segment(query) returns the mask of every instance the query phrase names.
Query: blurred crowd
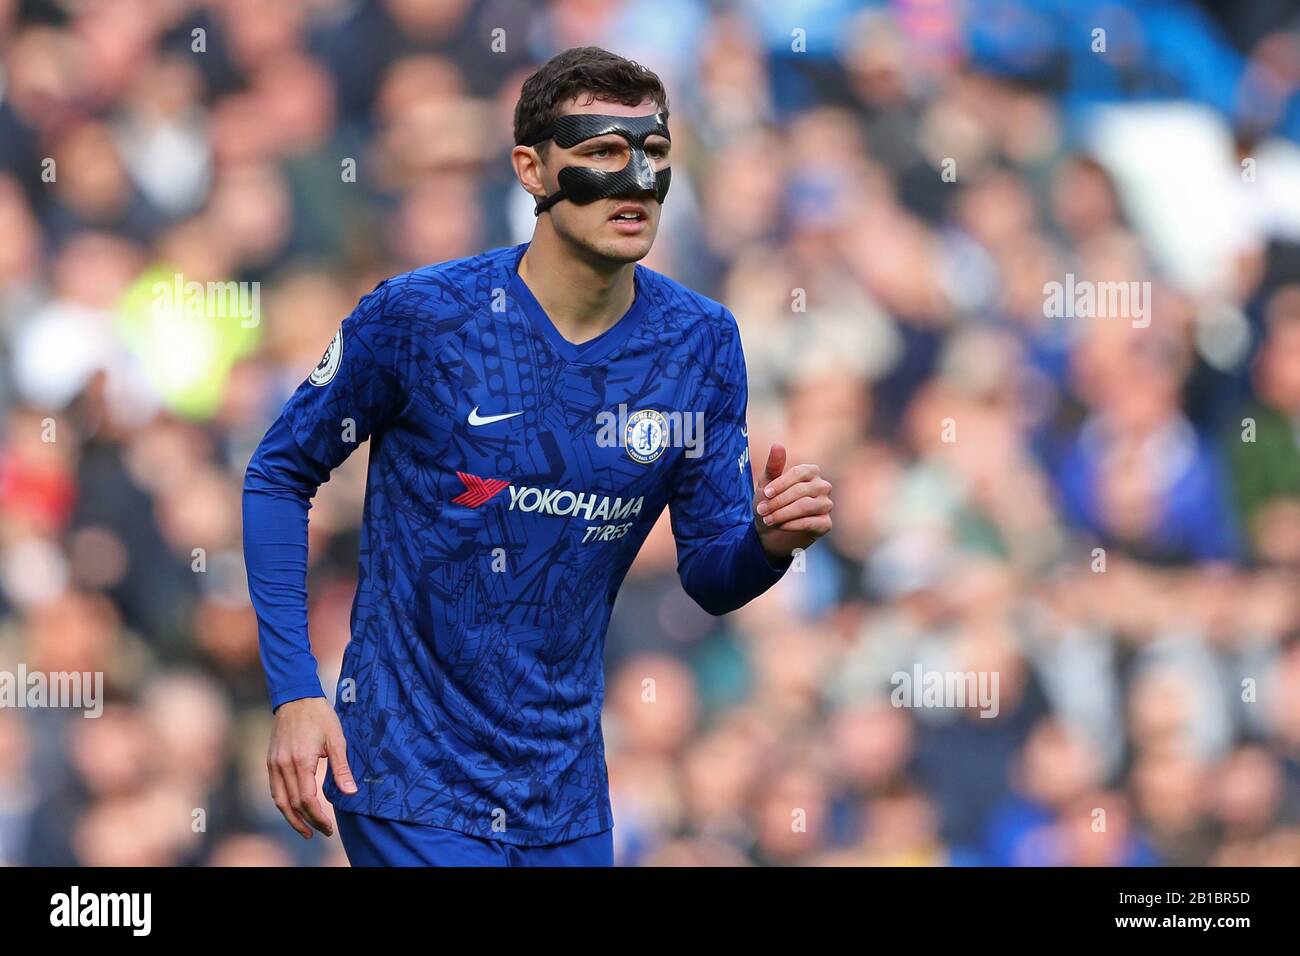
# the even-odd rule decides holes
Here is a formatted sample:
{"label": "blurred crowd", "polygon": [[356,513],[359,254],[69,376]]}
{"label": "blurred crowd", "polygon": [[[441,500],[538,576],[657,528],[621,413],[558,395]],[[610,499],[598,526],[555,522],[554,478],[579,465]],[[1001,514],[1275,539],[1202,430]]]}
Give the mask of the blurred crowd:
{"label": "blurred crowd", "polygon": [[[666,519],[651,534],[619,597],[607,642],[606,736],[618,862],[628,865],[1300,865],[1300,148],[1300,27],[1290,3],[762,0],[0,0],[0,671],[104,672],[106,702],[97,720],[66,709],[0,708],[0,864],[343,864],[339,841],[295,837],[270,801],[264,759],[271,721],[240,553],[240,490],[246,461],[282,402],[314,366],[342,318],[381,277],[528,238],[532,207],[508,166],[510,119],[521,80],[554,51],[594,43],[640,60],[662,75],[671,97],[675,184],[650,265],[726,303],[740,320],[750,372],[750,439],[758,460],[777,439],[835,482],[835,529],[770,593],[728,618],[710,618],[681,592]],[[312,644],[331,692],[348,634],[367,455],[359,452],[320,491],[311,513]],[[970,707],[895,707],[895,674],[997,673],[998,716]],[[1115,315],[1049,314],[1044,287],[1068,280],[1149,289]],[[237,315],[220,302],[157,304],[172,277],[258,289],[258,309]]]}

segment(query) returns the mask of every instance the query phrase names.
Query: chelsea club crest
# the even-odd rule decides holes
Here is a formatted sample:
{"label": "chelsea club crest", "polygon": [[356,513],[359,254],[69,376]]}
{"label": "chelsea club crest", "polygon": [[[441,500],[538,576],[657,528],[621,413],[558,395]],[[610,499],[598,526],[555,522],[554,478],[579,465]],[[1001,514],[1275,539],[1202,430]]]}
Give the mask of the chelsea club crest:
{"label": "chelsea club crest", "polygon": [[661,456],[668,443],[668,423],[664,415],[655,410],[639,410],[628,418],[624,434],[624,445],[629,456],[634,460],[643,464],[651,463]]}

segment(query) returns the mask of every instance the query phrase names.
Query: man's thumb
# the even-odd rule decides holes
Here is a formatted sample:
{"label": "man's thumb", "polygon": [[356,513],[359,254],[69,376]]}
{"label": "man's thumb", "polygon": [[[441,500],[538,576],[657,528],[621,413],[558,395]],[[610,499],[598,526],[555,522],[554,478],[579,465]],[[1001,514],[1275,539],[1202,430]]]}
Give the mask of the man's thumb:
{"label": "man's thumb", "polygon": [[327,750],[329,762],[336,784],[344,793],[353,794],[357,792],[357,787],[347,761],[345,739],[340,730],[330,734],[327,740]]}
{"label": "man's thumb", "polygon": [[763,485],[779,477],[784,472],[786,464],[786,448],[780,444],[772,444],[762,478]]}

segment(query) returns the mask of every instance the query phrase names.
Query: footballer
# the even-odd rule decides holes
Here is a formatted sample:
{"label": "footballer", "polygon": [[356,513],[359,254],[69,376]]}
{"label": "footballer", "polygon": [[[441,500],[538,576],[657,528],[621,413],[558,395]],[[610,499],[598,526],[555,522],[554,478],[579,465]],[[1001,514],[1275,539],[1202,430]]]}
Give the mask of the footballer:
{"label": "footballer", "polygon": [[[514,116],[513,172],[536,201],[536,228],[530,242],[408,272],[381,282],[344,321],[321,361],[286,403],[251,458],[243,487],[244,553],[275,720],[268,754],[271,794],[289,824],[304,837],[333,831],[315,787],[320,758],[329,760],[322,794],[331,802],[345,851],[353,865],[613,865],[612,822],[601,725],[604,641],[615,596],[646,535],[667,506],[684,590],[712,615],[730,612],[772,587],[802,549],[831,529],[831,487],[814,464],[787,465],[785,448],[773,445],[756,489],[748,456],[746,370],[736,320],[726,308],[637,263],[651,251],[670,182],[671,141],[666,91],[654,72],[606,51],[588,46],[558,54],[524,82]],[[326,701],[309,643],[306,584],[309,501],[335,468],[368,438],[370,447],[357,585],[335,706]],[[697,441],[682,441],[681,422],[698,421]]]}

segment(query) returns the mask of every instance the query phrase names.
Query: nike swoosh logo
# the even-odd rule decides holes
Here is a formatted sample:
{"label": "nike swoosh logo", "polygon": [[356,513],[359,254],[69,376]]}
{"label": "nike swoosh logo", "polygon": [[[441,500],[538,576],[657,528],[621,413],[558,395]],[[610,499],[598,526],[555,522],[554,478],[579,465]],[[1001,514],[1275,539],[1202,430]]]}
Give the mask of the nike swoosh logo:
{"label": "nike swoosh logo", "polygon": [[469,413],[468,420],[470,426],[478,426],[485,425],[509,419],[524,413],[522,411],[500,415],[486,416],[478,416],[478,406],[477,406]]}

